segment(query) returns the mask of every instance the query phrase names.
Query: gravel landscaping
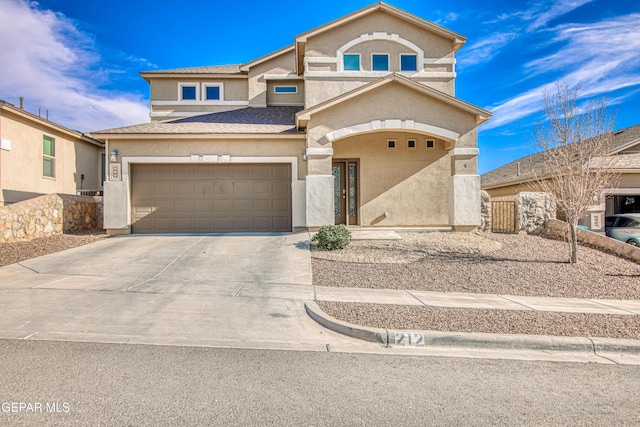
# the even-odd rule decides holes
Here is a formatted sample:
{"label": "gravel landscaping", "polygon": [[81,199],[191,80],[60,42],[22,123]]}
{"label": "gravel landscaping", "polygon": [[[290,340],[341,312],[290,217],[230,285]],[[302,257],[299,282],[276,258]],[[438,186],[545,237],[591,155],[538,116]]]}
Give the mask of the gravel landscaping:
{"label": "gravel landscaping", "polygon": [[49,254],[84,245],[107,237],[104,230],[96,230],[91,232],[72,234],[63,234],[26,241],[9,243],[0,243],[0,266],[4,266],[40,256]]}
{"label": "gravel landscaping", "polygon": [[[353,241],[345,250],[328,253],[312,248],[313,283],[318,286],[478,293],[531,296],[618,299],[640,299],[640,264],[585,246],[579,247],[579,264],[569,265],[567,246],[565,242],[527,235],[476,233],[401,233],[402,241]],[[451,308],[332,302],[317,302],[322,309],[335,318],[359,325],[383,328],[464,332],[605,337],[611,338],[640,339],[640,316]]]}
{"label": "gravel landscaping", "polygon": [[360,325],[378,328],[459,332],[475,332],[509,334],[551,335],[556,336],[598,337],[632,339],[640,339],[640,316],[572,313],[541,312],[525,311],[446,308],[350,303],[318,302],[319,306],[328,314],[338,319]]}
{"label": "gravel landscaping", "polygon": [[[443,292],[466,292],[511,295],[615,299],[640,299],[640,264],[589,247],[579,246],[579,264],[568,265],[567,243],[523,234],[461,233],[439,233],[400,233],[404,240],[392,241],[355,241],[343,250],[330,253],[331,260],[321,258],[326,252],[312,252],[313,282],[317,286],[434,291]],[[420,253],[419,259],[403,264],[389,263],[388,258],[398,259]],[[372,259],[373,263],[345,262],[364,258]]]}

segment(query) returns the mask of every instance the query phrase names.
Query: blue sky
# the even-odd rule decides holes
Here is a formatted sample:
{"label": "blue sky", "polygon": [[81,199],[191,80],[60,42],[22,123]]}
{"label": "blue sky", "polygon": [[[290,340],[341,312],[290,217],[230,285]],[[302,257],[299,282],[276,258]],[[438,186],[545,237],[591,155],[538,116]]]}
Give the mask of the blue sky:
{"label": "blue sky", "polygon": [[[188,1],[148,0],[42,0],[36,3],[22,0],[0,0],[0,98],[17,105],[19,96],[25,96],[25,108],[32,112],[49,110],[49,118],[73,129],[88,131],[148,121],[148,84],[139,76],[138,71],[208,65],[244,63],[292,43],[295,35],[369,5],[372,1],[326,0],[322,2],[273,0],[269,2],[193,0]],[[389,4],[463,34],[469,39],[458,53],[456,95],[463,100],[492,111],[495,117],[479,129],[480,172],[484,173],[534,151],[528,140],[533,125],[542,118],[542,92],[546,87],[552,90],[556,81],[579,85],[582,99],[607,96],[610,107],[617,110],[617,129],[640,123],[640,2],[635,0],[486,0],[482,2],[467,0],[389,0]]]}

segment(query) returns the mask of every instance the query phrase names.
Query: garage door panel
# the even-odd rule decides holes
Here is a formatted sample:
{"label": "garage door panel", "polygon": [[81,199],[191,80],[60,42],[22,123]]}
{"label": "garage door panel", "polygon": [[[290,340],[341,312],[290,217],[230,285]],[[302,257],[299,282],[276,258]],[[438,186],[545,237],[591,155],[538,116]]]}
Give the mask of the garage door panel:
{"label": "garage door panel", "polygon": [[233,192],[234,196],[243,196],[250,195],[252,190],[252,181],[235,181],[233,187]]}
{"label": "garage door panel", "polygon": [[132,165],[132,223],[134,232],[139,233],[262,231],[291,231],[291,188],[289,164],[183,164],[177,165],[163,164],[159,165]]}

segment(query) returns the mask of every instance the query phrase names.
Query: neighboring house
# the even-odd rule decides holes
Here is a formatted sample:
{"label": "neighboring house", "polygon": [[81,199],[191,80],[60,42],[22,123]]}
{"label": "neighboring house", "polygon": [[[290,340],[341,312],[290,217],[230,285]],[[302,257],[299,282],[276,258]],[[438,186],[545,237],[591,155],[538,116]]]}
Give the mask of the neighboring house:
{"label": "neighboring house", "polygon": [[[588,215],[579,223],[593,230],[604,230],[603,216],[622,213],[640,212],[640,125],[613,131],[613,141],[611,155],[616,157],[615,167],[620,173],[619,184],[617,188],[611,188],[606,190],[604,198],[600,204],[593,206]],[[531,184],[535,181],[535,171],[540,169],[544,158],[540,152],[522,158],[482,175],[482,189],[488,192],[492,199],[508,199],[520,192],[527,191],[535,191],[535,187]]]}
{"label": "neighboring house", "polygon": [[30,113],[9,103],[0,100],[0,206],[17,202],[50,193],[77,194],[81,189],[101,191],[104,178],[104,143],[80,133]]}
{"label": "neighboring house", "polygon": [[489,119],[492,113],[455,98],[455,54],[465,41],[465,37],[388,5],[380,2],[297,36],[291,46],[245,64],[144,72],[140,75],[150,83],[151,123],[93,132],[91,136],[106,141],[110,172],[105,185],[105,227],[110,234],[162,232],[286,231],[336,224],[387,227],[443,227],[469,231],[480,224],[480,180],[477,170],[477,126]]}

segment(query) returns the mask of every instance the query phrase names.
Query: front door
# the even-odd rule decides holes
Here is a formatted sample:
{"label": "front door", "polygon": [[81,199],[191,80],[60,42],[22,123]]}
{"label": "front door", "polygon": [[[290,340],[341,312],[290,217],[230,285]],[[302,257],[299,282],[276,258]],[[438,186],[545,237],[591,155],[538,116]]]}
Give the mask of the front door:
{"label": "front door", "polygon": [[358,225],[358,187],[357,183],[358,169],[358,163],[354,160],[334,160],[332,167],[332,173],[334,177],[334,200],[335,224]]}

